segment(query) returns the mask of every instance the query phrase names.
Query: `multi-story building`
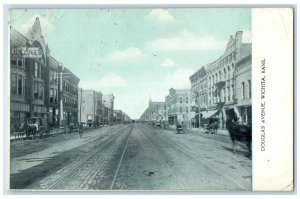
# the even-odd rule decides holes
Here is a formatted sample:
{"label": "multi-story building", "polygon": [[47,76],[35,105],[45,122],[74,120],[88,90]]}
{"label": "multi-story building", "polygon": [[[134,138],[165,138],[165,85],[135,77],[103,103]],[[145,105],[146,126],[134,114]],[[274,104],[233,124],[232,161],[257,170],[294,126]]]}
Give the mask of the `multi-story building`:
{"label": "multi-story building", "polygon": [[[58,79],[56,75],[62,70],[58,67],[62,65],[52,57],[50,55],[50,51],[47,44],[45,42],[42,33],[39,18],[36,18],[34,23],[25,36],[20,33],[11,27],[10,30],[10,69],[11,67],[10,103],[11,107],[10,112],[11,126],[18,125],[24,122],[26,118],[33,117],[43,117],[51,125],[59,125],[60,118],[66,118],[67,123],[77,121],[77,91],[79,80],[71,71],[66,68],[61,72],[69,74],[68,78],[63,77]],[[62,110],[59,104],[59,99],[64,99],[66,109]],[[65,84],[64,90],[59,91],[59,86],[60,82]],[[65,117],[61,117],[59,113],[60,113],[65,112]]]}
{"label": "multi-story building", "polygon": [[64,121],[64,124],[76,123],[78,120],[78,86],[80,79],[75,75],[67,68],[62,66],[61,71],[62,69],[63,78],[58,79],[61,81],[62,79],[62,91],[60,95],[60,99],[63,100],[63,118],[60,119]]}
{"label": "multi-story building", "polygon": [[159,119],[165,118],[165,103],[163,102],[153,102],[150,98],[147,109],[144,112],[141,116],[140,119],[147,122],[161,120]]}
{"label": "multi-story building", "polygon": [[237,114],[239,117],[239,113],[237,109],[236,82],[236,63],[243,57],[242,52],[244,48],[249,48],[250,44],[246,37],[243,37],[243,31],[237,31],[235,36],[231,35],[227,44],[226,50],[223,55],[213,62],[207,65],[207,71],[208,95],[208,109],[203,113],[204,117],[210,117],[214,115],[219,118],[220,123],[220,127],[225,128],[225,122],[228,117],[232,117],[233,114]]}
{"label": "multi-story building", "polygon": [[11,118],[11,126],[20,124],[24,122],[25,118],[36,116],[41,117],[47,117],[47,109],[45,101],[45,97],[48,91],[46,88],[47,78],[47,59],[49,52],[48,46],[45,43],[44,38],[41,32],[40,23],[37,17],[36,20],[32,27],[27,33],[26,37],[11,27],[10,30],[10,62],[11,74],[10,78],[11,82],[10,92]]}
{"label": "multi-story building", "polygon": [[102,94],[103,93],[92,90],[84,90],[80,88],[78,92],[79,92],[78,99],[78,110],[79,108],[78,120],[85,123],[90,126],[95,125],[93,126],[100,125],[102,122]]}
{"label": "multi-story building", "polygon": [[201,112],[206,110],[207,106],[207,86],[206,71],[205,66],[202,66],[201,68],[190,77],[191,86],[192,98],[193,98],[192,111],[196,113],[195,116],[192,120],[193,127],[197,127],[198,128],[201,121]]}
{"label": "multi-story building", "polygon": [[227,44],[224,54],[211,63],[207,64],[194,74],[190,78],[194,95],[194,97],[199,99],[198,103],[200,108],[200,119],[214,117],[219,118],[220,126],[221,128],[225,128],[226,119],[232,118],[235,113],[239,118],[243,114],[244,121],[251,117],[251,97],[244,101],[238,96],[242,96],[242,92],[246,93],[247,88],[251,93],[251,58],[249,63],[249,56],[251,57],[251,44],[248,35],[243,35],[243,31],[237,31],[235,36],[231,35]]}
{"label": "multi-story building", "polygon": [[114,118],[114,100],[115,98],[113,94],[105,94],[107,95],[103,95],[102,100],[103,108],[102,113],[103,111],[103,124],[111,124],[109,123],[113,122]]}
{"label": "multi-story building", "polygon": [[252,61],[251,46],[247,45],[249,46],[244,46],[241,50],[241,58],[236,64],[236,87],[237,109],[241,120],[240,122],[252,125],[252,93],[251,83],[252,83],[251,79]]}
{"label": "multi-story building", "polygon": [[191,121],[193,117],[194,119],[195,113],[191,111],[192,99],[192,94],[190,89],[176,89],[170,88],[169,93],[165,98],[165,100],[166,114],[168,118],[169,124],[174,125],[176,116],[178,120],[186,121],[188,125],[191,125]]}
{"label": "multi-story building", "polygon": [[59,103],[59,64],[60,64],[56,59],[51,56],[49,56],[49,104],[48,102],[49,108],[49,124],[53,126],[58,126],[59,124],[59,108],[60,110]]}
{"label": "multi-story building", "polygon": [[124,121],[124,116],[122,111],[120,110],[114,110],[113,112],[114,122],[117,123],[123,123]]}

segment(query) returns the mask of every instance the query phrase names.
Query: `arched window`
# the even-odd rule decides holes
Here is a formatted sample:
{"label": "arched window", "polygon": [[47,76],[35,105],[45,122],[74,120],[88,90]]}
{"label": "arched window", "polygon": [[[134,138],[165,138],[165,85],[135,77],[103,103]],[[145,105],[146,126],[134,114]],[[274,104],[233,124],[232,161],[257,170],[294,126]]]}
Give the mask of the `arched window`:
{"label": "arched window", "polygon": [[249,95],[248,95],[251,100],[252,95],[251,94],[251,80],[248,80],[248,85],[249,91]]}

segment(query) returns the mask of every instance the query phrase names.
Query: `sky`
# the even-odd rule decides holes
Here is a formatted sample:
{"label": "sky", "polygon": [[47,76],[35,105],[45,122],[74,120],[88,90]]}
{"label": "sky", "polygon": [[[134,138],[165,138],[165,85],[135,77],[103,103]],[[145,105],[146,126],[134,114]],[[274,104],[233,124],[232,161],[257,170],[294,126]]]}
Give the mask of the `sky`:
{"label": "sky", "polygon": [[236,31],[242,30],[251,33],[251,8],[174,8],[172,9],[19,9],[11,10],[10,23],[13,28],[25,35],[38,16],[40,21],[44,38],[49,47],[52,56],[73,72],[80,80],[79,87],[100,91],[104,94],[113,93],[115,109],[121,109],[133,119],[138,119],[148,106],[149,98],[153,101],[164,101],[169,92],[170,87],[178,89],[191,87],[189,77],[204,65],[213,61],[223,54],[230,35],[234,35]]}

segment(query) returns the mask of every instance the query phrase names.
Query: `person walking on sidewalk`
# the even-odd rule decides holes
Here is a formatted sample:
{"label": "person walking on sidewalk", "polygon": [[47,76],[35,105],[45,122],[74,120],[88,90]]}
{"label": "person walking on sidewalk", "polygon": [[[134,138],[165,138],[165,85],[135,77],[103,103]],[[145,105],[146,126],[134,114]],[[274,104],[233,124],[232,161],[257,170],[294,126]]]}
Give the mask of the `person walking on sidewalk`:
{"label": "person walking on sidewalk", "polygon": [[83,124],[80,122],[78,125],[78,129],[80,138],[82,138],[83,132]]}

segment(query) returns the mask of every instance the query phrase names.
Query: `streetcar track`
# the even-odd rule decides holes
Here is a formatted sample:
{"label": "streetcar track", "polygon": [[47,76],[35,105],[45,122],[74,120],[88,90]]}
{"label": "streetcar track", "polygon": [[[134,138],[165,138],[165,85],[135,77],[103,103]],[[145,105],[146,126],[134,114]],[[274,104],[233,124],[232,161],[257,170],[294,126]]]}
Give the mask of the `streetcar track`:
{"label": "streetcar track", "polygon": [[[193,159],[200,163],[202,166],[213,171],[222,176],[229,181],[233,182],[236,185],[242,189],[244,189],[244,187],[239,184],[241,183],[234,181],[236,180],[230,179],[221,173],[205,164],[202,163],[201,160],[200,160],[193,155],[187,152],[183,149],[175,144],[170,142],[167,140],[163,138],[162,138],[158,135],[159,136],[155,136],[157,137],[170,145],[174,148]],[[155,133],[154,129],[148,128],[151,129],[152,134],[154,131]]]}
{"label": "streetcar track", "polygon": [[[55,186],[61,182],[66,178],[73,174],[74,171],[76,170],[85,163],[92,158],[104,148],[109,145],[110,145],[113,140],[120,135],[123,131],[127,129],[128,128],[123,128],[125,129],[119,129],[114,135],[110,137],[105,141],[106,143],[99,148],[98,147],[100,146],[95,146],[92,150],[94,150],[92,154],[88,156],[74,166],[72,169],[62,176],[57,180],[45,189],[49,189],[48,190]],[[99,149],[95,149],[97,148]]]}
{"label": "streetcar track", "polygon": [[112,190],[114,186],[117,176],[119,172],[120,167],[124,157],[124,155],[128,145],[129,139],[131,135],[134,125],[133,124],[130,130],[129,135],[126,142],[125,146],[123,150],[122,155],[121,157],[117,168],[112,182],[110,186],[110,190]]}
{"label": "streetcar track", "polygon": [[149,142],[158,153],[160,157],[165,163],[165,164],[170,172],[174,177],[181,188],[182,189],[186,188],[185,187],[185,185],[180,181],[178,177],[173,171],[167,162],[163,157],[161,152],[158,149],[158,147],[155,147],[155,146],[150,138],[139,128],[139,130],[144,136],[145,137],[149,140]]}

